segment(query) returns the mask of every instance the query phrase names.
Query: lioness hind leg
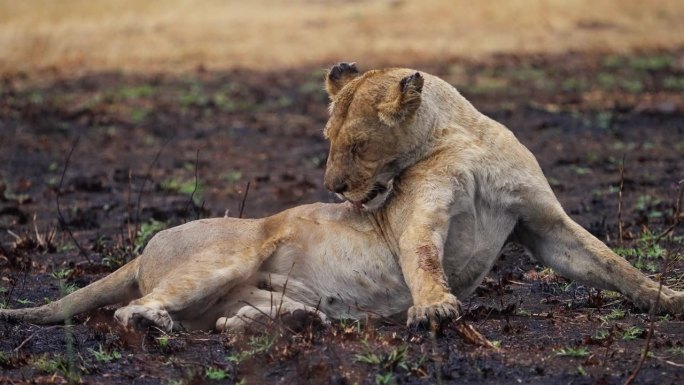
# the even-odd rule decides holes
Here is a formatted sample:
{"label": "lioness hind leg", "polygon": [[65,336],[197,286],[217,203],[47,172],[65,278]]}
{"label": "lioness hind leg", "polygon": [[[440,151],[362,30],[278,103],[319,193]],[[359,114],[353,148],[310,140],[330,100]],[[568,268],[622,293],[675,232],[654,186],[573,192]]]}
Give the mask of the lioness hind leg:
{"label": "lioness hind leg", "polygon": [[[314,308],[292,300],[284,299],[282,303],[276,302],[272,304],[268,303],[256,305],[251,303],[242,307],[233,317],[220,317],[216,322],[215,327],[217,331],[240,331],[255,323],[267,323],[272,321],[277,322],[282,321],[289,324],[285,319],[291,316],[299,315],[300,311],[316,315],[322,323],[328,324],[330,320],[322,313]],[[300,317],[296,318],[305,319]]]}
{"label": "lioness hind leg", "polygon": [[516,228],[515,234],[519,241],[531,251],[535,258],[554,269],[560,274],[570,279],[587,283],[597,288],[617,291],[629,298],[637,306],[648,309],[653,307],[660,291],[659,309],[675,314],[684,312],[684,292],[678,292],[660,285],[647,277],[623,258],[617,255],[603,243],[563,213],[554,221],[520,223]]}
{"label": "lioness hind leg", "polygon": [[153,325],[166,332],[171,332],[173,327],[173,322],[169,314],[166,310],[139,305],[128,305],[116,310],[114,317],[126,330],[135,329],[142,329],[148,326]]}

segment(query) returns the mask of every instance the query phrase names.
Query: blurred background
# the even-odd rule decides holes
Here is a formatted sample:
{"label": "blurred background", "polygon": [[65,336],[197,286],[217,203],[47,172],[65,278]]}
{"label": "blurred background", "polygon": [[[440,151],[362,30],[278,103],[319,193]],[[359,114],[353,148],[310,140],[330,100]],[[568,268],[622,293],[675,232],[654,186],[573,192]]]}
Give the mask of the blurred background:
{"label": "blurred background", "polygon": [[126,70],[143,71],[180,71],[199,66],[212,69],[230,69],[234,68],[269,69],[326,64],[345,59],[370,65],[415,63],[454,57],[479,58],[496,53],[555,53],[590,50],[622,53],[645,48],[671,48],[684,44],[684,2],[677,0],[525,0],[491,1],[435,0],[412,1],[402,0],[363,0],[343,1],[321,0],[262,0],[240,1],[218,0],[94,0],[1,0],[0,5],[0,71],[7,72],[58,69],[62,71]]}

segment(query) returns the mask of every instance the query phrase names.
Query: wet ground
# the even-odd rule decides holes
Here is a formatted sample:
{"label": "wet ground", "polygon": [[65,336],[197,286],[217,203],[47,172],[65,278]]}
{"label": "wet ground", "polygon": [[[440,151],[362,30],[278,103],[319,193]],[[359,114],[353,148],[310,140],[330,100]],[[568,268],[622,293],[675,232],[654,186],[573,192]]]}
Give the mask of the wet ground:
{"label": "wet ground", "polygon": [[[270,73],[208,72],[201,70],[184,75],[137,75],[110,73],[64,78],[57,72],[36,77],[18,74],[0,80],[0,299],[5,307],[21,307],[43,304],[107,274],[136,255],[155,231],[200,217],[232,215],[258,218],[301,203],[335,200],[321,187],[327,148],[321,134],[327,112],[321,70],[305,69]],[[649,350],[635,384],[674,384],[684,382],[684,325],[681,316],[648,316],[612,292],[600,292],[564,279],[530,261],[519,248],[510,247],[474,297],[463,299],[468,321],[500,349],[476,347],[459,338],[450,324],[435,339],[427,331],[411,331],[400,325],[339,322],[330,327],[266,324],[246,334],[182,333],[127,334],[113,325],[111,308],[74,318],[71,327],[0,323],[0,383],[112,383],[123,384],[240,383],[429,384],[433,383],[622,384],[636,368],[646,344]],[[445,77],[484,112],[508,126],[537,157],[555,192],[571,216],[649,275],[674,288],[684,289],[684,218],[677,206],[678,182],[684,179],[684,51],[661,51],[622,56],[572,53],[561,56],[496,57],[486,62],[451,61],[435,64],[416,63],[417,68]]]}

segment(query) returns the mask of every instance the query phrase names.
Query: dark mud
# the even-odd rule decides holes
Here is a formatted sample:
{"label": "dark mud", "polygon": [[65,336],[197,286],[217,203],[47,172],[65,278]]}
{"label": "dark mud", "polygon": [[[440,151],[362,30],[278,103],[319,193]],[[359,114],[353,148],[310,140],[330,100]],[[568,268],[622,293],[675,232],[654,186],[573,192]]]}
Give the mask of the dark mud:
{"label": "dark mud", "polygon": [[[181,76],[162,75],[96,74],[76,78],[13,76],[0,81],[0,283],[3,306],[18,307],[41,304],[103,276],[136,255],[155,231],[200,217],[239,215],[247,183],[251,183],[243,208],[245,217],[261,217],[300,203],[335,200],[321,187],[327,148],[321,133],[327,114],[320,70],[297,70],[263,74],[244,71],[221,73],[199,71]],[[167,336],[151,331],[145,335],[124,333],[112,323],[112,308],[77,317],[71,327],[0,323],[0,383],[63,383],[67,382],[131,384],[228,383],[363,383],[622,384],[638,364],[651,324],[648,316],[613,293],[599,292],[561,278],[530,261],[519,248],[511,247],[473,297],[463,299],[468,321],[500,348],[499,352],[466,344],[449,325],[433,339],[428,332],[408,330],[401,325],[342,322],[324,329],[305,317],[280,326],[269,323],[247,334],[179,333]],[[645,52],[629,56],[570,54],[560,56],[498,57],[484,63],[453,61],[416,67],[448,79],[481,110],[508,126],[533,151],[567,211],[580,223],[655,279],[662,272],[666,285],[684,290],[683,227],[676,215],[677,182],[684,179],[684,52]],[[650,350],[635,384],[675,384],[684,381],[684,324],[680,317],[654,317]],[[623,223],[623,240],[619,239],[618,221]],[[65,161],[73,148],[63,180]],[[674,224],[674,232],[659,236]]]}

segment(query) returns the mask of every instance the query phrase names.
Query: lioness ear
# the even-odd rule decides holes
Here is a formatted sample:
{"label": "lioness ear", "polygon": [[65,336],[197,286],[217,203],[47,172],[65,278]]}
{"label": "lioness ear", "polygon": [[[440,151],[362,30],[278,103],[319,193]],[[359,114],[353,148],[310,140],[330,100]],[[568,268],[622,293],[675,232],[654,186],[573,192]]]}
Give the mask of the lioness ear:
{"label": "lioness ear", "polygon": [[379,118],[386,124],[390,126],[394,126],[399,124],[413,115],[421,104],[421,94],[424,82],[424,79],[419,72],[417,72],[402,79],[394,90],[390,90],[389,94],[385,102],[378,105],[378,110]]}
{"label": "lioness ear", "polygon": [[356,67],[356,63],[350,63],[342,62],[333,66],[328,72],[325,82],[325,88],[331,98],[337,94],[347,83],[357,77],[359,73]]}

